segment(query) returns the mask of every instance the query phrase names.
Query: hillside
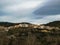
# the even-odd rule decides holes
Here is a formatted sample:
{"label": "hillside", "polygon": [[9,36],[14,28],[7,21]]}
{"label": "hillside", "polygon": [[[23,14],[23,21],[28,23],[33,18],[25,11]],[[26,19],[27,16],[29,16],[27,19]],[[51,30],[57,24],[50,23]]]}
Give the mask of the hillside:
{"label": "hillside", "polygon": [[44,25],[47,26],[58,27],[60,27],[60,21],[53,21],[55,22],[50,22]]}
{"label": "hillside", "polygon": [[16,25],[21,24],[25,24],[23,23],[27,24],[31,24],[26,22],[17,23],[5,22],[0,22],[0,26],[4,26],[7,27]]}
{"label": "hillside", "polygon": [[16,23],[6,22],[0,22],[0,26],[5,26],[6,27],[13,26],[18,24],[20,23]]}
{"label": "hillside", "polygon": [[[30,23],[22,22],[22,23],[9,23],[9,22],[0,22],[0,25],[2,25],[0,26],[0,45],[60,45],[60,29],[59,30],[51,29],[51,30],[49,30],[45,28],[44,29],[41,29],[41,28],[33,28],[33,26],[32,25],[34,25],[34,27],[36,27],[36,25],[32,24],[32,25],[30,25]],[[55,24],[58,23],[59,24],[59,21],[57,22],[55,21],[55,22],[52,22],[48,24],[52,26],[52,25],[54,26],[53,24]],[[19,27],[20,25],[19,26],[17,24],[22,24],[23,25],[22,27]],[[25,27],[25,24],[27,24],[29,27]],[[9,27],[10,25],[12,28]],[[14,27],[13,25],[15,25]],[[4,28],[3,26],[5,26]],[[44,24],[47,25],[47,24]],[[8,27],[8,28],[5,28]],[[53,23],[51,24],[51,23]],[[1,27],[2,26],[2,27]],[[31,27],[30,27],[31,26]]]}
{"label": "hillside", "polygon": [[[24,24],[22,23],[29,24],[31,23],[24,22],[20,23],[16,23],[6,22],[0,22],[0,26],[5,26],[6,27],[13,26],[19,24]],[[60,21],[52,21],[54,22],[50,22],[46,24],[43,25],[47,26],[58,27],[60,27]]]}

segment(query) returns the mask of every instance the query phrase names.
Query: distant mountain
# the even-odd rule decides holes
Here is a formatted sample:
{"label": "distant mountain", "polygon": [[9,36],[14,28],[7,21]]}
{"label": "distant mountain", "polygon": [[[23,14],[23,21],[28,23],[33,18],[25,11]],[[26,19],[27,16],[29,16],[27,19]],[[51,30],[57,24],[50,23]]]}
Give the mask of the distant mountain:
{"label": "distant mountain", "polygon": [[[25,22],[17,23],[5,22],[0,22],[0,26],[5,26],[6,27],[13,26],[19,24],[30,24],[32,23]],[[44,24],[42,25],[49,26],[56,27],[60,27],[60,21],[53,21],[55,22],[50,22],[46,24]]]}
{"label": "distant mountain", "polygon": [[7,27],[15,25],[15,23],[5,22],[0,22],[0,26],[4,26]]}
{"label": "distant mountain", "polygon": [[5,26],[6,27],[13,26],[19,24],[31,24],[26,22],[17,23],[5,22],[0,22],[0,26]]}
{"label": "distant mountain", "polygon": [[45,26],[49,26],[60,27],[60,21],[55,21],[53,22],[52,22],[45,24]]}

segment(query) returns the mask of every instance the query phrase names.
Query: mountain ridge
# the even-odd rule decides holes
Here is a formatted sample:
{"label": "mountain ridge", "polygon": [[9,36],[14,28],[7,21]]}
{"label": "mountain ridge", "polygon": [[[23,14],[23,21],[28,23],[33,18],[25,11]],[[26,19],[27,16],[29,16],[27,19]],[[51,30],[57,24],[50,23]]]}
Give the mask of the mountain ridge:
{"label": "mountain ridge", "polygon": [[[25,24],[23,23],[27,24],[31,24],[32,23],[24,22],[18,23],[6,22],[0,22],[0,26],[9,27],[10,26],[14,26],[20,24]],[[52,21],[54,22],[50,22],[46,24],[44,24],[42,25],[49,26],[56,27],[60,27],[60,21]]]}
{"label": "mountain ridge", "polygon": [[43,25],[47,26],[58,27],[60,27],[60,21],[52,21],[54,22],[50,22],[46,24]]}

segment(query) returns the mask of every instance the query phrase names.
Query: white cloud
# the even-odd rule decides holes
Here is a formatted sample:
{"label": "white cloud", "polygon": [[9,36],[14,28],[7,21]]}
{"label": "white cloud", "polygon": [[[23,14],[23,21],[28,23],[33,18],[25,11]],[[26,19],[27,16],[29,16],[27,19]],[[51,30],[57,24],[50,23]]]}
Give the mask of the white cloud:
{"label": "white cloud", "polygon": [[[30,20],[35,17],[33,15],[32,12],[34,9],[35,8],[39,5],[41,5],[43,1],[41,0],[36,1],[38,0],[23,0],[25,1],[19,0],[8,0],[10,1],[6,0],[3,0],[2,2],[3,6],[4,6],[1,10],[7,14],[7,15],[0,16],[1,20],[0,21],[7,21],[12,22],[16,22],[29,21],[27,22],[32,21]],[[17,4],[17,2],[18,2],[18,3]],[[6,19],[6,17],[7,17],[7,18]]]}
{"label": "white cloud", "polygon": [[18,3],[20,4],[9,5],[4,7],[3,10],[10,11],[12,11],[10,12],[21,10],[19,11],[30,9],[36,8],[38,5],[41,5],[42,1],[25,1],[27,2]]}
{"label": "white cloud", "polygon": [[[32,12],[38,5],[42,5],[43,2],[45,2],[43,0],[9,0],[9,1],[8,0],[2,0],[2,5],[4,6],[1,8],[2,11],[9,14],[14,15],[16,14],[16,15],[23,15],[24,14],[24,15],[27,15],[27,14],[29,15],[30,13],[32,13]],[[18,2],[17,4],[16,2]],[[13,3],[15,3],[13,4]],[[29,13],[29,14],[28,14]]]}
{"label": "white cloud", "polygon": [[34,24],[46,24],[46,23],[58,20],[60,20],[60,15],[52,15],[54,16],[51,15],[49,16],[47,16],[43,18],[39,19],[33,21]]}
{"label": "white cloud", "polygon": [[[53,16],[51,15],[51,16],[47,16],[40,19],[35,19],[36,17],[34,14],[31,13],[36,9],[37,6],[41,7],[43,5],[44,0],[2,0],[2,3],[5,6],[1,9],[3,12],[8,13],[8,15],[3,15],[3,16],[0,16],[0,21],[8,21],[8,22],[31,22],[32,23],[40,24],[40,23],[46,23],[51,21],[58,20],[60,19],[60,15],[56,15],[56,16],[55,15]],[[45,1],[46,1],[46,0]],[[37,17],[38,17],[38,16]]]}
{"label": "white cloud", "polygon": [[25,17],[21,16],[21,17],[16,16],[18,17],[14,16],[16,17],[12,16],[0,16],[0,21],[7,22],[12,22],[16,23],[21,22],[32,22],[30,21],[34,19],[28,17],[27,15],[27,17],[23,16]]}
{"label": "white cloud", "polygon": [[16,23],[21,22],[29,22],[35,24],[46,24],[46,23],[58,20],[60,20],[60,15],[53,15],[55,16],[50,15],[52,16],[47,16],[43,18],[39,19],[37,19],[26,17],[20,17],[8,16],[0,16],[0,21],[4,20],[2,21],[12,22],[16,22],[14,23],[18,22]]}

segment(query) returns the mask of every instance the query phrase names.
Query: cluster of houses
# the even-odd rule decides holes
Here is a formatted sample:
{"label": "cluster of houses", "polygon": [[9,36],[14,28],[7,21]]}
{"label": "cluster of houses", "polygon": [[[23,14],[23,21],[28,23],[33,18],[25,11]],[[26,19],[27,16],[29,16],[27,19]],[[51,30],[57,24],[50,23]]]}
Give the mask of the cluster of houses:
{"label": "cluster of houses", "polygon": [[14,26],[6,27],[0,26],[0,31],[5,29],[5,31],[8,31],[9,29],[18,28],[23,28],[21,27],[30,28],[34,28],[43,29],[46,33],[47,31],[45,30],[50,30],[55,29],[56,30],[60,30],[60,28],[59,27],[55,27],[45,26],[43,24],[41,25],[32,24],[28,23],[21,23],[19,24]]}
{"label": "cluster of houses", "polygon": [[17,28],[21,27],[19,28],[24,27],[29,28],[27,27],[34,28],[45,29],[46,29],[50,30],[55,29],[59,30],[60,28],[58,27],[57,27],[45,26],[42,24],[42,25],[30,24],[22,23],[24,24],[20,24],[13,26],[8,27],[8,29],[13,28]]}

